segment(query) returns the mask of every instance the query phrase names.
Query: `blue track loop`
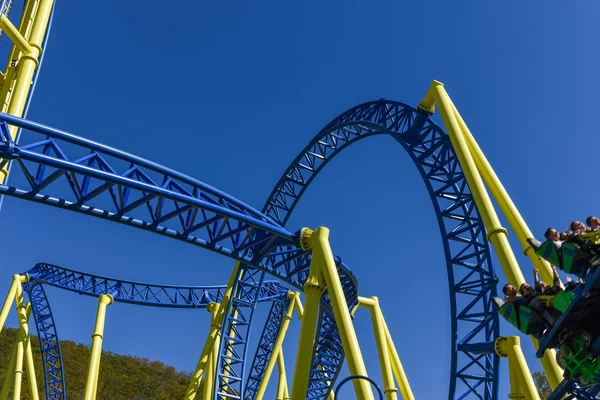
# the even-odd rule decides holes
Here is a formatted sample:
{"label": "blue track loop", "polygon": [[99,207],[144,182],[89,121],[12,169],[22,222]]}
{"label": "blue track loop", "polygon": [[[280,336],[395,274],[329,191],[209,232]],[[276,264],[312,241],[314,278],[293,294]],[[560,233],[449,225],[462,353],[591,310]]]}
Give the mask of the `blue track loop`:
{"label": "blue track loop", "polygon": [[[26,273],[30,279],[24,288],[30,299],[44,362],[43,366],[46,386],[47,399],[59,400],[66,399],[63,364],[58,337],[48,298],[43,288],[45,284],[80,294],[95,297],[105,294],[111,294],[115,301],[141,306],[196,309],[205,307],[212,302],[220,303],[226,286],[188,286],[160,285],[121,280],[77,271],[45,263],[40,263]],[[288,290],[275,280],[263,284],[258,297],[258,302],[272,302],[276,304],[286,301]]]}
{"label": "blue track loop", "polygon": [[[389,135],[399,143],[409,155],[423,179],[437,217],[446,259],[450,296],[451,350],[449,399],[497,399],[499,368],[499,358],[494,354],[471,350],[481,348],[494,348],[483,344],[493,342],[499,333],[498,317],[492,305],[491,297],[496,295],[496,278],[491,259],[489,246],[485,238],[485,228],[469,190],[466,180],[447,135],[426,114],[402,103],[383,99],[359,105],[339,115],[317,134],[314,138],[297,156],[276,184],[262,212],[284,226],[303,194],[318,174],[341,151],[359,140],[376,135]],[[327,381],[337,376],[343,357],[339,335],[330,311],[324,306],[321,318],[308,399],[324,399],[331,388]],[[322,367],[328,368],[327,374],[322,374]]]}
{"label": "blue track loop", "polygon": [[[230,304],[221,347],[218,399],[239,398],[244,386],[244,360],[249,324],[266,272],[301,290],[310,264],[310,255],[298,247],[298,237],[282,228],[302,194],[321,169],[347,145],[369,136],[386,133],[399,142],[407,151],[423,178],[438,219],[447,263],[450,292],[450,316],[452,323],[452,354],[449,398],[497,399],[498,359],[495,355],[468,351],[481,343],[493,341],[498,334],[497,316],[491,304],[496,282],[484,228],[457,160],[445,133],[426,116],[413,108],[393,101],[380,100],[358,106],[342,114],[324,128],[295,160],[276,186],[262,214],[234,198],[190,177],[127,153],[39,124],[0,113],[0,158],[15,163],[10,185],[0,186],[0,193],[94,216],[174,238],[227,256],[241,262],[240,278],[236,284],[236,296]],[[329,300],[326,293],[323,298],[320,322],[308,399],[325,398],[339,372],[343,359],[338,332],[328,306]],[[340,262],[338,269],[349,308],[357,304],[358,288],[354,275]],[[29,134],[22,136],[34,139],[28,143],[13,143],[8,134],[7,124],[17,125]]]}

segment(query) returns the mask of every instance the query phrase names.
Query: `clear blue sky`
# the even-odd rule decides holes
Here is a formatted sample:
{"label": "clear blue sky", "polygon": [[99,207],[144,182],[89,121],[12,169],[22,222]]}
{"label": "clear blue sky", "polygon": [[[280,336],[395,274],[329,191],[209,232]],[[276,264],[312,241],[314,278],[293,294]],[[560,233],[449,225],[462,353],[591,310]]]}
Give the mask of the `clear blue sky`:
{"label": "clear blue sky", "polygon": [[[433,79],[442,80],[532,230],[540,235],[549,225],[564,229],[570,221],[599,213],[594,175],[599,139],[594,116],[600,105],[596,75],[600,67],[598,52],[598,2],[519,1],[487,2],[410,1],[200,2],[58,0],[54,27],[29,118],[135,153],[198,178],[260,208],[284,169],[304,145],[332,118],[356,104],[384,97],[417,105]],[[363,296],[378,295],[417,399],[438,399],[447,397],[449,346],[448,288],[439,232],[430,202],[419,176],[405,152],[391,139],[377,136],[347,150],[314,182],[288,224],[290,230],[321,225],[330,227],[332,245],[357,274]],[[210,252],[133,229],[30,203],[7,199],[0,215],[3,254],[0,265],[0,293],[8,288],[10,276],[43,261],[111,276],[153,282],[192,284],[225,284],[233,263]],[[208,327],[208,313],[136,308],[119,304],[109,308],[104,349],[158,359],[181,370],[193,370]],[[95,312],[95,300],[48,289],[61,337],[89,344]],[[361,312],[355,322],[371,374],[380,377],[368,315]],[[294,323],[285,347],[291,375],[298,324]],[[528,340],[523,340],[531,369],[541,369]],[[507,369],[503,363],[501,395],[508,394]],[[527,277],[531,267],[516,250]],[[503,333],[511,336],[517,332],[504,324]]]}

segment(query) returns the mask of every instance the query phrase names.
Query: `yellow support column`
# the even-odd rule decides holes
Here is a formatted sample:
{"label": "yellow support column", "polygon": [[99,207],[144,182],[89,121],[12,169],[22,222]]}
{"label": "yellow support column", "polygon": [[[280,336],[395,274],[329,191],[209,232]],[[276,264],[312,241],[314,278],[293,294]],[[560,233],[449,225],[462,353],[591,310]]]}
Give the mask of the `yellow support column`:
{"label": "yellow support column", "polygon": [[31,303],[24,303],[22,284],[23,283],[29,280],[28,276],[22,276],[18,275],[16,279],[17,285],[16,295],[15,297],[20,329],[19,331],[23,341],[26,365],[28,377],[31,400],[39,400],[39,396],[35,372],[35,368],[32,353],[31,343],[28,330],[28,323],[31,310]]}
{"label": "yellow support column", "polygon": [[21,399],[21,393],[23,370],[24,346],[24,338],[21,330],[17,335],[17,346],[15,362],[14,375],[14,380],[13,399]]}
{"label": "yellow support column", "polygon": [[92,335],[92,342],[90,359],[84,397],[84,400],[95,400],[96,398],[100,364],[101,355],[106,313],[107,306],[113,303],[114,300],[112,296],[107,294],[103,294],[99,297],[97,313],[94,331]]}
{"label": "yellow support column", "polygon": [[[30,33],[28,38],[27,38],[31,51],[26,53],[22,53],[17,66],[17,74],[13,89],[9,94],[10,98],[7,113],[21,117],[28,97],[34,73],[38,65],[38,58],[42,51],[42,46],[53,4],[53,0],[38,0],[38,5],[34,15]],[[7,166],[0,171],[0,184],[4,183],[8,173]],[[9,126],[11,135],[15,140],[17,131],[16,126]]]}
{"label": "yellow support column", "polygon": [[508,242],[506,229],[502,227],[489,196],[470,153],[466,142],[454,113],[451,102],[441,82],[434,81],[420,107],[427,110],[431,110],[434,104],[437,104],[449,137],[474,199],[488,232],[487,239],[491,242],[506,276],[509,281],[519,285],[525,281],[520,268]]}
{"label": "yellow support column", "polygon": [[313,347],[318,316],[320,299],[324,292],[325,288],[322,280],[321,261],[317,256],[316,258],[314,250],[311,262],[309,275],[304,284],[305,304],[301,326],[292,386],[291,398],[300,400],[305,399],[307,394],[310,375]]}
{"label": "yellow support column", "polygon": [[[204,374],[203,400],[211,400],[215,389],[214,384],[218,360],[219,345],[215,345],[219,342],[220,334],[218,334],[215,344],[212,348],[211,352],[209,354],[207,362],[206,370]],[[219,304],[215,303],[210,303],[206,310],[211,312],[211,327],[215,325],[218,317],[219,308]]]}
{"label": "yellow support column", "polygon": [[527,241],[528,238],[535,238],[504,187],[468,128],[466,124],[456,108],[454,104],[452,104],[453,111],[461,129],[471,154],[481,176],[492,196],[495,199],[524,250],[524,254],[528,256],[533,264],[539,271],[544,281],[550,284],[553,282],[553,273],[548,263],[543,259],[537,256]]}
{"label": "yellow support column", "polygon": [[290,400],[288,389],[286,370],[285,367],[283,353],[282,349],[280,349],[277,356],[277,361],[279,373],[279,377],[277,395],[277,400]]}
{"label": "yellow support column", "polygon": [[[293,292],[288,293],[289,304],[284,317],[282,324],[275,341],[271,353],[258,389],[257,388],[256,400],[262,400],[267,387],[276,362],[279,361],[279,354],[282,350],[282,345],[290,323],[293,313],[296,301],[296,296],[300,295]],[[279,367],[280,373],[282,368],[280,365]]]}
{"label": "yellow support column", "polygon": [[[506,236],[507,232],[500,224],[483,183],[485,181],[520,242],[525,249],[524,253],[529,257],[547,283],[552,283],[552,272],[547,262],[537,256],[526,240],[534,237],[503,186],[443,87],[441,83],[434,81],[428,94],[435,98],[449,135],[474,197],[488,231],[488,238],[493,244],[508,282],[517,288],[525,282],[520,268],[509,245]],[[552,389],[556,388],[562,380],[562,372],[555,359],[555,351],[551,349],[546,351],[541,363]],[[473,176],[471,180],[478,185],[477,191],[472,185],[467,173],[467,168]],[[489,205],[491,212],[483,212],[480,203]],[[432,105],[426,96],[426,100],[422,104],[426,107]],[[475,195],[476,191],[482,193],[480,201]],[[531,338],[537,351],[538,344],[535,339]],[[464,164],[459,154],[458,145],[464,159]],[[453,120],[456,124],[451,129],[449,124],[453,124]],[[499,236],[497,243],[492,239]],[[444,101],[438,102],[438,97]],[[481,175],[475,172],[474,167]]]}
{"label": "yellow support column", "polygon": [[[319,227],[313,232],[307,229],[302,230],[303,242],[311,241],[313,247],[311,269],[313,264],[317,263],[321,263],[319,269],[324,278],[330,298],[331,304],[338,329],[339,329],[344,351],[351,375],[357,375],[368,376],[352,322],[350,312],[343,291],[331,249],[329,243],[329,230],[324,227]],[[355,379],[353,382],[354,389],[358,400],[373,400],[373,393],[370,384],[366,381],[362,379]]]}
{"label": "yellow support column", "polygon": [[402,395],[403,400],[414,400],[414,396],[413,394],[406,375],[401,362],[385,320],[383,320],[386,338],[388,346],[388,350],[390,353],[392,363],[392,367]]}
{"label": "yellow support column", "polygon": [[359,304],[364,307],[369,309],[372,321],[378,354],[384,385],[384,393],[387,400],[398,400],[397,392],[398,390],[395,386],[393,374],[390,359],[390,354],[388,342],[386,337],[383,316],[378,301],[378,297],[373,297],[369,298],[359,297]]}
{"label": "yellow support column", "polygon": [[236,263],[220,304],[213,303],[213,306],[209,305],[209,307],[216,307],[217,315],[215,319],[211,324],[209,334],[206,340],[191,381],[186,393],[185,400],[193,400],[196,395],[208,360],[209,354],[213,351],[213,347],[218,340],[222,324],[225,318],[225,314],[233,291],[233,287],[238,276],[239,268],[239,262]]}
{"label": "yellow support column", "polygon": [[7,318],[10,311],[11,306],[15,298],[16,293],[17,289],[17,278],[16,280],[17,275],[15,275],[12,282],[4,303],[2,308],[0,312],[0,333],[1,333]]}
{"label": "yellow support column", "polygon": [[531,400],[540,400],[538,393],[520,346],[520,338],[515,336],[508,337],[500,337],[496,339],[495,346],[496,352],[499,356],[508,358],[511,390],[509,397],[518,399]]}

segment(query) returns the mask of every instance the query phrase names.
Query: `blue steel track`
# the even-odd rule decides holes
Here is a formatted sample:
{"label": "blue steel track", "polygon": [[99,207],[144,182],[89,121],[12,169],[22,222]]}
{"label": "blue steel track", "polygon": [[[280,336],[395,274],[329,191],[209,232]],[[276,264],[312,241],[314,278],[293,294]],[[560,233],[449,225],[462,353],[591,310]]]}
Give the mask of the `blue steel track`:
{"label": "blue steel track", "polygon": [[[52,128],[0,113],[0,158],[13,163],[11,181],[17,184],[0,186],[0,194],[16,197],[109,220],[166,236],[217,252],[240,262],[241,267],[223,328],[215,399],[240,398],[235,393],[244,393],[242,398],[252,398],[255,379],[263,368],[269,356],[268,343],[261,341],[246,384],[245,371],[246,347],[253,311],[263,292],[265,272],[300,290],[308,273],[310,255],[299,247],[299,236],[283,228],[298,201],[314,178],[333,157],[350,144],[367,137],[382,134],[390,135],[406,150],[423,178],[438,219],[446,259],[450,292],[451,347],[452,353],[449,398],[497,399],[498,361],[490,345],[498,335],[498,318],[490,302],[497,284],[485,235],[485,229],[447,136],[424,112],[398,102],[380,100],[360,105],[342,114],[325,127],[299,155],[278,182],[261,213],[223,192],[175,171],[119,150]],[[323,295],[318,337],[315,344],[312,374],[307,399],[325,399],[342,367],[343,352],[327,294]],[[351,271],[336,257],[341,282],[349,309],[357,305],[358,285]],[[281,323],[274,305],[262,339],[267,342]],[[16,125],[24,131],[19,144],[12,142],[6,124]],[[228,332],[236,332],[233,338],[226,337]],[[40,301],[41,309],[48,304]]]}
{"label": "blue steel track", "polygon": [[[178,308],[205,308],[211,302],[221,303],[226,286],[207,286],[203,287],[160,285],[120,280],[81,272],[49,264],[40,263],[25,273],[29,276],[29,282],[25,284],[24,288],[32,303],[32,310],[39,338],[42,355],[47,398],[52,399],[66,398],[66,387],[64,379],[64,371],[59,339],[48,299],[42,286],[49,285],[80,294],[97,297],[103,294],[111,294],[116,302],[120,302],[143,306]],[[265,282],[259,294],[259,302],[271,301],[275,304],[283,302],[287,304],[287,289],[277,282]]]}

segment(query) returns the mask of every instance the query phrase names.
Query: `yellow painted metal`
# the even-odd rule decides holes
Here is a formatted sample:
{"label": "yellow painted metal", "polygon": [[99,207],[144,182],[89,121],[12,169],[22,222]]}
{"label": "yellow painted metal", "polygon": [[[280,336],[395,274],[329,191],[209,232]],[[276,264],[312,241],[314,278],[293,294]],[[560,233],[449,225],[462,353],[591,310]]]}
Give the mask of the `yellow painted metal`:
{"label": "yellow painted metal", "polygon": [[14,372],[13,395],[13,399],[21,399],[21,393],[23,370],[24,348],[24,338],[21,330],[17,335],[17,348],[15,362]]}
{"label": "yellow painted metal", "polygon": [[305,399],[307,394],[311,367],[312,353],[319,310],[319,303],[325,288],[323,283],[321,270],[322,260],[315,256],[314,250],[311,262],[309,275],[304,284],[305,302],[298,344],[296,360],[292,384],[291,399]]}
{"label": "yellow painted metal", "polygon": [[520,338],[515,336],[508,337],[500,337],[496,340],[495,345],[496,353],[502,357],[508,357],[509,371],[510,375],[511,395],[512,398],[519,398],[518,395],[527,400],[540,400],[537,390],[524,356],[521,349],[520,342]]}
{"label": "yellow painted metal", "polygon": [[0,27],[23,54],[30,55],[34,52],[33,48],[27,41],[19,31],[12,23],[4,13],[0,17]]}
{"label": "yellow painted metal", "polygon": [[24,347],[24,352],[28,377],[31,400],[39,400],[39,396],[31,345],[28,328],[28,323],[31,310],[31,304],[24,301],[22,283],[28,281],[28,277],[19,275],[15,277],[16,287],[15,303],[19,320],[19,334]]}
{"label": "yellow painted metal", "polygon": [[[320,270],[324,278],[330,298],[332,308],[336,323],[339,329],[345,355],[347,359],[348,367],[351,375],[357,375],[368,376],[358,342],[347,303],[343,291],[328,238],[329,238],[329,230],[324,227],[318,227],[312,235],[312,243],[313,247],[311,268],[315,260],[322,263]],[[354,379],[353,383],[356,395],[358,400],[373,400],[373,393],[370,385],[367,381],[360,379],[361,380]]]}
{"label": "yellow painted metal", "polygon": [[16,294],[17,288],[17,280],[13,276],[13,280],[0,313],[0,333],[3,328],[9,313]]}
{"label": "yellow painted metal", "polygon": [[[270,357],[265,368],[265,370],[256,394],[256,400],[262,400],[264,395],[272,373],[276,363],[279,359],[279,354],[282,350],[282,345],[289,326],[292,319],[296,301],[296,294],[293,292],[288,292],[288,297],[290,300],[288,307],[284,315],[282,324],[275,340]],[[280,367],[279,366],[281,372],[281,365]]]}
{"label": "yellow painted metal", "polygon": [[186,393],[185,400],[193,400],[197,394],[203,373],[205,369],[209,354],[213,351],[213,347],[218,340],[222,324],[233,290],[234,285],[239,273],[239,262],[236,262],[235,266],[231,275],[227,286],[222,298],[220,305],[212,303],[206,308],[212,313],[213,309],[217,311],[217,316],[211,323],[210,329],[191,381]]}
{"label": "yellow painted metal", "polygon": [[277,395],[277,400],[290,400],[288,389],[287,379],[285,366],[283,354],[283,350],[281,348],[277,355],[277,363],[278,365],[279,377]]}
{"label": "yellow painted metal", "polygon": [[295,296],[295,305],[296,311],[298,315],[299,320],[302,320],[304,315],[304,308],[298,292]]}
{"label": "yellow painted metal", "polygon": [[[53,4],[53,0],[39,0],[33,14],[33,22],[31,26],[31,30],[28,36],[24,35],[27,39],[32,50],[30,53],[20,55],[17,67],[16,79],[11,91],[6,94],[11,97],[8,101],[8,113],[16,116],[21,117],[28,97],[34,72],[38,65],[38,58],[42,50],[41,47],[47,27]],[[4,182],[8,173],[6,166],[0,173],[0,184]],[[12,138],[16,138],[17,129],[14,125],[9,127]]]}
{"label": "yellow painted metal", "polygon": [[114,300],[112,296],[107,294],[103,294],[99,296],[94,332],[92,335],[92,341],[91,352],[85,390],[84,396],[84,400],[95,400],[96,398],[100,364],[103,338],[106,315],[106,310],[108,305],[112,304]]}
{"label": "yellow painted metal", "polygon": [[[504,214],[521,242],[526,248],[525,252],[543,275],[545,281],[552,282],[552,273],[547,264],[537,257],[529,247],[525,240],[529,237],[533,237],[529,229],[474,139],[468,128],[440,82],[434,81],[429,90],[426,98],[433,98],[438,106],[449,136],[485,225],[488,231],[488,237],[494,248],[508,282],[518,288],[525,280],[508,241],[506,229],[501,226],[483,182],[482,177],[484,178]],[[555,360],[555,350],[547,350],[541,362],[550,385],[554,390],[562,380],[562,372]],[[428,101],[423,101],[424,107],[428,106]]]}
{"label": "yellow painted metal", "polygon": [[[558,365],[556,361],[556,351],[553,349],[548,349],[544,352],[544,356],[540,360],[544,371],[549,383],[550,387],[554,390],[561,382],[563,378],[563,371]],[[536,352],[539,348],[539,342],[535,338],[531,336],[530,338],[532,341]]]}
{"label": "yellow painted metal", "polygon": [[488,239],[492,244],[508,281],[518,286],[525,281],[523,275],[507,239],[507,231],[501,225],[490,198],[479,174],[453,110],[452,104],[441,82],[433,81],[426,98],[432,96],[437,104],[449,137],[469,186],[471,192],[488,232]]}
{"label": "yellow painted metal", "polygon": [[388,346],[388,350],[391,358],[393,371],[399,386],[400,391],[402,395],[403,400],[414,400],[414,396],[408,380],[402,365],[398,354],[394,344],[389,330],[385,320],[383,321],[385,332],[386,338]]}
{"label": "yellow painted metal", "polygon": [[532,233],[504,187],[470,131],[462,117],[459,113],[454,104],[452,104],[453,111],[461,129],[470,152],[481,176],[492,196],[496,201],[523,248],[524,252],[539,271],[541,276],[545,282],[551,284],[553,281],[553,273],[549,263],[535,254],[535,250],[528,244],[527,239],[534,237]]}
{"label": "yellow painted metal", "polygon": [[[18,62],[21,53],[16,45],[13,45],[11,51],[6,67],[4,77],[0,91],[0,98],[2,102],[1,106],[2,112],[7,112],[11,96],[18,70]],[[23,37],[27,39],[30,35],[33,24],[34,11],[37,10],[39,4],[39,0],[26,0],[23,13],[19,25],[19,31]]]}
{"label": "yellow painted metal", "polygon": [[209,354],[207,362],[206,370],[203,377],[203,381],[202,400],[210,400],[213,398],[214,382],[216,366],[215,365],[215,358],[214,349],[218,347],[213,346],[213,351]]}
{"label": "yellow painted metal", "polygon": [[397,394],[398,390],[395,386],[395,384],[390,359],[389,347],[385,333],[384,320],[377,297],[371,297],[373,305],[368,307],[370,312],[376,341],[377,348],[384,385],[384,393],[387,400],[397,400],[398,398]]}

